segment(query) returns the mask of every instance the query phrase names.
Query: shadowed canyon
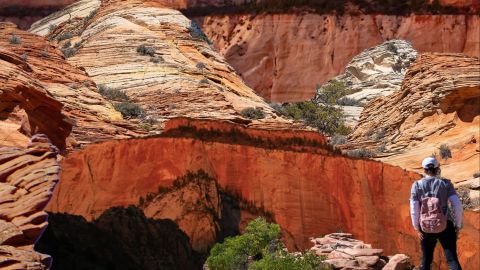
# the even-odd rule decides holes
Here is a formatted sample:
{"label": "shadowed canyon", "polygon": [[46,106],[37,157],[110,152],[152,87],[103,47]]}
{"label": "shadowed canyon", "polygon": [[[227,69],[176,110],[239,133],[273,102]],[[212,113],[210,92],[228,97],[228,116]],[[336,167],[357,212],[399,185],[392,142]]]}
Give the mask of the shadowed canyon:
{"label": "shadowed canyon", "polygon": [[[465,209],[462,229],[457,242],[458,256],[464,270],[480,268],[480,52],[479,1],[419,1],[405,4],[358,0],[346,1],[230,1],[82,0],[72,1],[0,1],[0,27],[0,269],[147,269],[208,269],[206,261],[215,245],[245,232],[248,223],[260,216],[281,226],[281,240],[290,253],[310,250],[334,269],[410,269],[419,265],[422,253],[416,232],[411,224],[409,202],[412,183],[422,177],[421,159],[433,154],[440,162],[443,176],[453,181]],[[432,269],[448,269],[441,248],[437,248]],[[330,126],[346,126],[344,133],[331,132]],[[351,247],[354,257],[336,247]]]}

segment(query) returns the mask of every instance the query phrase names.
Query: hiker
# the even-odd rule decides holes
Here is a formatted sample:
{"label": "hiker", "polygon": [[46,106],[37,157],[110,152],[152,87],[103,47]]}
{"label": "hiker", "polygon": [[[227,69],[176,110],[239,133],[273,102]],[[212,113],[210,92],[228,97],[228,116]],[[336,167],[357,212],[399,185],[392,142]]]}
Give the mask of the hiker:
{"label": "hiker", "polygon": [[[438,161],[433,157],[429,157],[424,159],[422,163],[426,176],[423,178],[413,183],[411,191],[410,204],[412,223],[419,236],[423,255],[420,270],[430,270],[433,259],[434,251],[438,239],[443,248],[448,265],[450,270],[460,270],[462,269],[458,260],[456,248],[456,243],[459,232],[462,226],[463,210],[462,205],[450,180],[440,178],[440,167]],[[448,202],[449,200],[453,209],[454,218],[452,218],[452,213],[449,213]]]}

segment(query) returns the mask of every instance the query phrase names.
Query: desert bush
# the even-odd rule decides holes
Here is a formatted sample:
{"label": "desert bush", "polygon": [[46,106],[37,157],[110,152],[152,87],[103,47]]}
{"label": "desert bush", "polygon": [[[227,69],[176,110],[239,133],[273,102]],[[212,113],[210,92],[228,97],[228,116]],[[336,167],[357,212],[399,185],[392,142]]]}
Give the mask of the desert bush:
{"label": "desert bush", "polygon": [[452,154],[450,149],[448,145],[446,144],[442,144],[441,146],[440,144],[439,150],[441,158],[447,160],[448,158],[452,158]]}
{"label": "desert bush", "polygon": [[199,62],[196,64],[196,68],[200,70],[202,70],[206,68],[206,66],[203,62]]}
{"label": "desert bush", "polygon": [[143,117],[145,113],[143,109],[137,104],[129,102],[124,102],[120,103],[114,104],[115,109],[121,113],[123,117],[132,118],[136,118]]}
{"label": "desert bush", "polygon": [[396,46],[394,45],[396,44],[391,43],[387,43],[386,46],[388,51],[393,52],[391,53],[397,54],[398,52],[398,50]]}
{"label": "desert bush", "polygon": [[28,58],[28,54],[26,53],[24,53],[19,57],[23,60],[21,61],[27,62]]}
{"label": "desert bush", "polygon": [[377,152],[378,152],[382,153],[386,151],[386,144],[384,143],[382,144],[377,148]]}
{"label": "desert bush", "polygon": [[205,78],[204,78],[200,80],[200,84],[209,84],[209,80]]}
{"label": "desert bush", "polygon": [[96,9],[92,11],[85,17],[84,18],[84,23],[86,23],[90,21],[97,13],[97,9]]}
{"label": "desert bush", "polygon": [[142,44],[138,46],[136,50],[140,55],[148,55],[152,57],[154,56],[156,52],[155,48],[148,46],[144,44]]}
{"label": "desert bush", "polygon": [[480,172],[477,172],[473,174],[473,178],[475,178],[480,177]]}
{"label": "desert bush", "polygon": [[191,23],[190,27],[188,29],[190,34],[193,38],[202,40],[206,42],[210,45],[213,44],[209,39],[207,36],[196,23],[196,22],[192,20]]}
{"label": "desert bush", "polygon": [[68,48],[71,47],[71,43],[72,42],[68,41],[66,42],[62,45],[62,49]]}
{"label": "desert bush", "polygon": [[51,33],[56,29],[57,25],[51,24],[50,24],[48,28],[49,28],[49,33]]}
{"label": "desert bush", "polygon": [[456,190],[456,191],[459,198],[462,203],[463,210],[464,209],[468,209],[473,207],[473,202],[470,196],[470,191],[468,188],[464,187],[461,187]]}
{"label": "desert bush", "polygon": [[10,44],[21,44],[22,42],[21,38],[19,37],[14,33],[13,32],[9,39]]}
{"label": "desert bush", "polygon": [[49,57],[48,47],[44,47],[46,48],[40,52],[42,53],[40,53],[42,57],[47,58]]}
{"label": "desert bush", "polygon": [[99,93],[107,99],[109,100],[120,101],[127,101],[130,99],[129,98],[125,93],[124,91],[119,90],[110,88],[104,85],[99,85],[98,87]]}
{"label": "desert bush", "polygon": [[257,108],[250,107],[246,108],[241,111],[241,115],[246,118],[252,119],[256,120],[265,118],[265,115],[262,109],[261,108]]}
{"label": "desert bush", "polygon": [[210,270],[238,270],[242,269],[261,270],[279,270],[283,269],[296,270],[313,270],[330,269],[322,263],[320,258],[311,253],[305,253],[296,256],[288,253],[280,239],[280,226],[274,223],[269,223],[263,218],[257,218],[249,223],[246,228],[244,234],[234,237],[226,238],[223,243],[218,243],[213,247],[207,260],[207,264]]}
{"label": "desert bush", "polygon": [[157,57],[152,57],[150,58],[150,62],[157,63],[164,62],[164,59],[160,56],[155,56]]}
{"label": "desert bush", "polygon": [[61,41],[72,38],[73,36],[73,34],[69,32],[64,32],[66,33],[60,33],[62,34],[58,35],[56,39],[58,40],[56,41]]}
{"label": "desert bush", "polygon": [[364,158],[372,158],[374,155],[374,153],[370,150],[362,148],[361,149],[357,149],[348,151],[347,154],[347,155],[351,157]]}
{"label": "desert bush", "polygon": [[68,58],[74,56],[76,52],[76,50],[77,49],[68,47],[66,48],[62,48],[61,50],[65,58]]}
{"label": "desert bush", "polygon": [[347,97],[343,97],[339,99],[338,99],[336,103],[339,105],[344,106],[354,106],[361,107],[361,105],[360,101],[352,98]]}
{"label": "desert bush", "polygon": [[337,134],[333,136],[332,136],[329,141],[331,145],[335,145],[344,144],[346,141],[346,136]]}
{"label": "desert bush", "polygon": [[380,128],[375,134],[374,132],[373,138],[378,141],[379,140],[383,140],[385,137],[387,133],[387,129],[385,128]]}
{"label": "desert bush", "polygon": [[337,134],[346,135],[352,131],[345,124],[345,118],[342,109],[329,105],[321,104],[317,105],[309,100],[304,102],[285,104],[282,107],[281,113],[290,118],[304,121],[306,124],[315,128],[319,131],[331,135]]}

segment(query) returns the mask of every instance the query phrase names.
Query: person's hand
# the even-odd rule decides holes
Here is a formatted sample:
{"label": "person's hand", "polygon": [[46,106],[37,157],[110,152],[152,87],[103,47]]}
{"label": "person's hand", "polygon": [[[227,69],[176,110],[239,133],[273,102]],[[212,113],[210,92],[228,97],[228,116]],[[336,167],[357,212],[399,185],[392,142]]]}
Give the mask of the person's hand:
{"label": "person's hand", "polygon": [[416,230],[418,236],[420,240],[423,240],[424,238],[424,236],[422,232],[418,230]]}

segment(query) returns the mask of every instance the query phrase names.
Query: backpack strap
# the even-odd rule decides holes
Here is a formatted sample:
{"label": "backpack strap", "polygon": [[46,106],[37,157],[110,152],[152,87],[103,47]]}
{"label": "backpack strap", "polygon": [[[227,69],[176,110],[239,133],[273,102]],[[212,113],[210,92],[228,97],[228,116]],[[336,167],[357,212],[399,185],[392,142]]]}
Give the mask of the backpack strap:
{"label": "backpack strap", "polygon": [[432,194],[434,197],[438,197],[438,193],[440,189],[444,184],[444,183],[443,179],[436,177],[435,177],[434,181],[436,182],[438,181],[439,183],[436,189],[434,190],[432,190]]}

